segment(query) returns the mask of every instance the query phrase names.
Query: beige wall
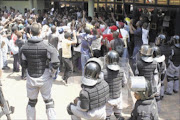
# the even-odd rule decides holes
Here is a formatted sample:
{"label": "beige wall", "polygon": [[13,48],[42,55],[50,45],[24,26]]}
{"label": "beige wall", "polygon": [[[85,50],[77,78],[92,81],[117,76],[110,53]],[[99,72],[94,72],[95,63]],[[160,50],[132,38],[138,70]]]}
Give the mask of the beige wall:
{"label": "beige wall", "polygon": [[17,9],[21,12],[23,13],[24,12],[24,8],[32,9],[30,8],[32,8],[30,2],[31,1],[1,1],[0,7],[8,6],[6,7],[9,9],[11,7],[15,8],[17,11]]}
{"label": "beige wall", "polygon": [[8,10],[10,7],[16,8],[14,9],[18,10],[23,13],[24,12],[24,8],[30,9],[35,8],[37,9],[35,10],[42,9],[40,10],[44,9],[44,3],[45,5],[44,0],[33,0],[34,2],[33,3],[33,7],[31,1],[32,0],[24,1],[4,1],[0,0],[0,7],[2,7],[7,6]]}

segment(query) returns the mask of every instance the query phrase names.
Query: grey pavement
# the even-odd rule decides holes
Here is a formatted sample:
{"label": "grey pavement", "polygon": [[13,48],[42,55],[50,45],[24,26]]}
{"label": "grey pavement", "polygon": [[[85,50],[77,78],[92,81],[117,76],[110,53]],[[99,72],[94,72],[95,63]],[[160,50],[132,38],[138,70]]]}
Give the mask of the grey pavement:
{"label": "grey pavement", "polygon": [[[20,78],[21,73],[13,73],[12,70],[12,58],[8,58],[11,59],[8,61],[11,68],[11,69],[7,71],[3,71],[3,78],[2,82],[3,86],[3,92],[5,97],[9,102],[10,105],[15,107],[15,112],[10,117],[14,120],[26,119],[26,107],[28,100],[26,96],[26,82],[25,80],[21,80],[21,76]],[[58,77],[56,81],[55,80],[53,85],[52,92],[52,98],[54,99],[55,103],[55,108],[58,120],[70,120],[70,116],[68,114],[66,110],[67,105],[71,102],[78,96],[81,89],[80,84],[81,77],[77,74],[68,81],[69,83],[66,87],[63,82],[61,77],[62,73],[58,76]],[[166,95],[163,100],[161,105],[162,107],[160,115],[160,120],[180,120],[180,94],[178,93],[176,94],[171,95],[173,96],[168,96]],[[127,91],[127,87],[126,86],[123,90],[123,112],[122,114],[126,119],[130,117],[130,115],[133,105],[132,98],[130,92]],[[36,116],[37,120],[43,120],[47,119],[47,117],[45,111],[45,105],[41,96],[42,95],[39,95],[38,100],[38,102],[36,106],[36,112],[37,112]],[[4,116],[1,118],[3,120],[7,118]],[[111,119],[114,119],[113,115]]]}

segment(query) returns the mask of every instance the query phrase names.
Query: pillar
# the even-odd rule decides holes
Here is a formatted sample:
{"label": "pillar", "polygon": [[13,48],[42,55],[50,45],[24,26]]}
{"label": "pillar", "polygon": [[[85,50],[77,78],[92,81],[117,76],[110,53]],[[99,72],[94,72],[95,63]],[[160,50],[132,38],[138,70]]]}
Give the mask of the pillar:
{"label": "pillar", "polygon": [[94,15],[94,0],[88,0],[88,16],[91,16],[93,19]]}

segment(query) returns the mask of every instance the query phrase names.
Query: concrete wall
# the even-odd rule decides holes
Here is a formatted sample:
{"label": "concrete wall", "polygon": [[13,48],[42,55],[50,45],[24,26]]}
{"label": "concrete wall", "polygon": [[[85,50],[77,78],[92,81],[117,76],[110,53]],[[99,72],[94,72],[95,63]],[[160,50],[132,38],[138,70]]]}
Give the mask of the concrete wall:
{"label": "concrete wall", "polygon": [[35,10],[41,9],[39,10],[43,10],[45,6],[45,4],[44,0],[33,0],[33,4],[31,0],[25,1],[6,1],[0,0],[0,7],[8,6],[7,7],[9,11],[10,6],[11,7],[15,8],[15,9],[20,11],[22,14],[24,12],[24,8],[30,9],[35,8],[37,9]]}

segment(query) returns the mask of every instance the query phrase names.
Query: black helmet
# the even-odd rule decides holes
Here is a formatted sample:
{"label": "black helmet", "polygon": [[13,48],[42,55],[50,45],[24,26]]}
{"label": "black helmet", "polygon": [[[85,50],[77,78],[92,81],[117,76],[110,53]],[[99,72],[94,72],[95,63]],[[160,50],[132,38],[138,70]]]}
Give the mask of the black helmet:
{"label": "black helmet", "polygon": [[159,47],[158,46],[154,46],[153,49],[154,52],[153,53],[154,60],[157,62],[163,62],[165,60],[165,56],[161,54],[161,51]]}
{"label": "black helmet", "polygon": [[153,51],[153,55],[154,57],[161,56],[161,51],[159,47],[158,46],[154,46],[153,49],[154,53]]}
{"label": "black helmet", "polygon": [[164,34],[160,34],[156,39],[156,40],[155,44],[159,46],[159,45],[164,44],[168,43],[167,42],[166,35]]}
{"label": "black helmet", "polygon": [[179,48],[180,48],[180,37],[177,35],[175,35],[172,37],[173,41],[173,45],[174,45]]}
{"label": "black helmet", "polygon": [[140,51],[140,52],[142,56],[141,57],[143,61],[148,62],[152,62],[153,60],[152,56],[153,54],[153,49],[148,45],[142,45]]}
{"label": "black helmet", "polygon": [[101,72],[101,66],[96,62],[91,62],[93,61],[86,63],[84,71],[84,75],[82,79],[82,83],[85,85],[89,86],[93,86],[98,82],[99,76]]}
{"label": "black helmet", "polygon": [[142,45],[140,51],[140,53],[144,56],[152,56],[153,53],[153,49],[149,46],[151,45]]}
{"label": "black helmet", "polygon": [[119,55],[116,51],[112,50],[113,51],[109,51],[106,56],[106,63],[108,68],[115,71],[119,70],[120,68],[118,62],[119,64]]}

